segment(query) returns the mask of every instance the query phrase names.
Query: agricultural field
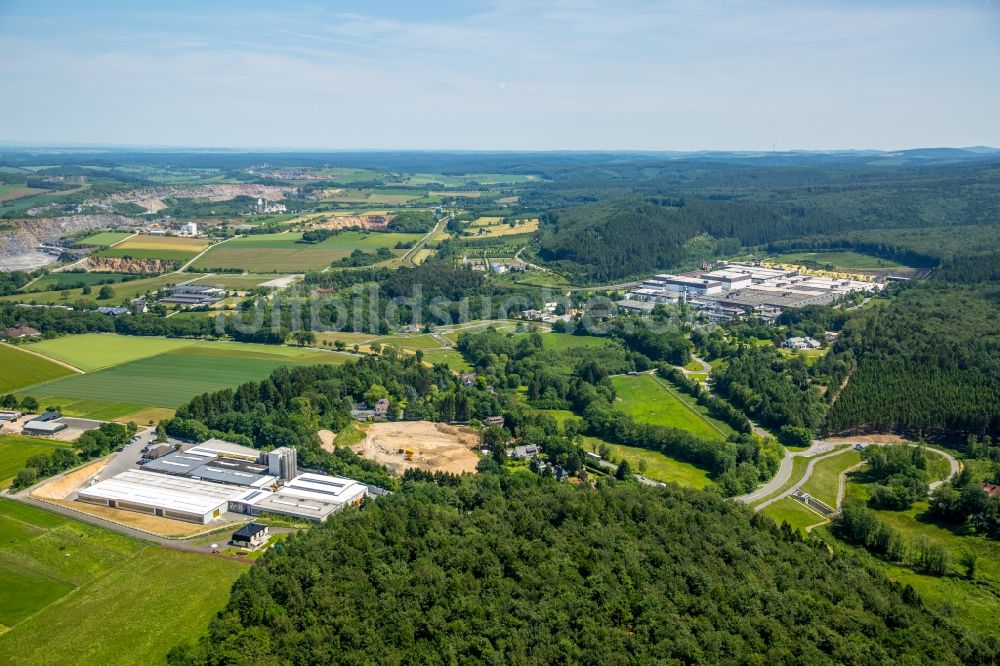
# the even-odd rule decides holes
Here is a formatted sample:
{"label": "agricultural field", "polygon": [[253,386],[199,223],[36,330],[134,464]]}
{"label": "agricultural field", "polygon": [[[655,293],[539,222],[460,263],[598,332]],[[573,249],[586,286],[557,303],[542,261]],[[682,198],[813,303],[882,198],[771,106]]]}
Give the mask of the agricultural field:
{"label": "agricultural field", "polygon": [[89,372],[189,346],[194,342],[188,339],[145,336],[128,336],[113,334],[89,333],[84,334],[64,336],[35,343],[31,346],[32,350]]}
{"label": "agricultural field", "polygon": [[399,243],[409,244],[420,240],[424,235],[407,233],[346,231],[318,243],[300,243],[302,233],[259,234],[230,240],[211,249],[194,263],[194,268],[217,269],[242,268],[262,272],[279,272],[292,273],[326,268],[333,261],[346,257],[357,249],[367,252],[373,252],[383,247],[393,250],[399,256],[406,251],[393,249]]}
{"label": "agricultural field", "polygon": [[11,201],[18,199],[44,193],[48,191],[44,189],[30,187],[20,184],[0,184],[0,202]]}
{"label": "agricultural field", "polygon": [[175,408],[192,397],[201,393],[236,387],[245,382],[263,379],[278,367],[291,364],[343,363],[349,356],[305,348],[204,341],[187,341],[188,346],[124,363],[95,372],[57,380],[33,387],[21,394],[31,394],[44,403],[73,399],[93,401],[95,409],[103,409],[105,418],[125,418],[138,407],[143,410],[149,407]]}
{"label": "agricultural field", "polygon": [[676,428],[687,431],[701,438],[718,440],[727,438],[728,434],[708,419],[706,414],[701,413],[680,399],[678,392],[671,392],[655,378],[649,375],[631,376],[618,375],[611,378],[617,392],[616,405],[632,416],[639,422]]}
{"label": "agricultural field", "polygon": [[788,253],[775,256],[772,260],[784,263],[793,264],[797,263],[827,265],[840,269],[873,270],[911,268],[895,261],[851,251],[824,251],[822,252],[802,252]]}
{"label": "agricultural field", "polygon": [[252,289],[270,280],[274,279],[274,275],[248,274],[212,274],[195,280],[190,284],[213,286],[229,290],[247,290]]}
{"label": "agricultural field", "polygon": [[481,217],[476,220],[466,229],[466,233],[479,237],[495,237],[538,232],[539,222],[537,218],[517,220],[514,226],[504,223],[500,217]]}
{"label": "agricultural field", "polygon": [[[70,446],[68,443],[31,436],[9,435],[1,435],[0,440],[0,489],[8,487],[19,470],[24,467],[25,461],[32,456],[40,454],[46,454],[57,448],[66,448]],[[0,522],[0,547],[4,546],[2,532],[2,522]],[[0,618],[0,625],[4,620]]]}
{"label": "agricultural field", "polygon": [[84,246],[110,246],[122,241],[133,234],[128,232],[103,231],[83,238],[77,241],[75,245]]}
{"label": "agricultural field", "polygon": [[0,500],[0,623],[11,629],[0,635],[0,655],[16,655],[17,664],[136,664],[163,663],[169,649],[179,641],[196,638],[210,618],[226,604],[230,587],[247,566],[236,561],[162,549],[116,533],[7,500]]}
{"label": "agricultural field", "polygon": [[424,350],[424,362],[434,364],[446,364],[450,370],[457,372],[467,372],[472,370],[472,368],[459,351],[449,348],[441,348]]}
{"label": "agricultural field", "polygon": [[0,301],[48,304],[71,304],[81,299],[93,300],[97,305],[117,305],[127,300],[144,294],[148,292],[155,292],[165,287],[188,282],[201,277],[199,274],[189,273],[181,274],[170,273],[158,276],[124,281],[111,285],[114,292],[113,297],[105,301],[97,301],[98,292],[97,288],[92,288],[92,293],[88,295],[82,293],[82,288],[63,290],[54,289],[42,292],[26,292],[0,297]]}
{"label": "agricultural field", "polygon": [[710,479],[707,471],[689,463],[677,460],[658,452],[636,447],[607,443],[613,455],[616,460],[627,460],[634,472],[639,472],[643,463],[645,467],[644,476],[655,481],[674,483],[686,487],[701,489],[716,485]]}
{"label": "agricultural field", "polygon": [[0,344],[0,395],[22,388],[72,374],[72,370],[63,366],[7,344]]}

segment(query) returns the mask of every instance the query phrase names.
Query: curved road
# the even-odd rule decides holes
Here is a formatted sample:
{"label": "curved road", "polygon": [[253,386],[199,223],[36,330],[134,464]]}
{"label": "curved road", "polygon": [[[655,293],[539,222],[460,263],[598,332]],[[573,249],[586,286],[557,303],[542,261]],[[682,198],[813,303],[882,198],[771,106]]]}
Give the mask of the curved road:
{"label": "curved road", "polygon": [[[755,506],[754,510],[759,511],[771,504],[790,495],[801,488],[810,478],[817,463],[821,461],[853,450],[853,442],[825,442],[816,440],[809,449],[799,452],[790,452],[786,450],[778,471],[772,479],[751,493],[734,498],[739,501],[750,504],[766,497],[780,489],[791,477],[794,457],[812,457],[801,479],[779,494]],[[935,489],[959,473],[962,465],[954,456],[938,448],[927,446],[923,447],[943,457],[949,462],[949,473],[943,478],[929,484],[929,490]],[[846,475],[864,464],[860,463],[844,471],[839,475],[838,484],[837,509],[841,506],[846,487]],[[825,452],[840,444],[849,445],[829,453]],[[907,442],[894,442],[916,447],[921,445]],[[883,446],[891,443],[869,443],[869,445]]]}

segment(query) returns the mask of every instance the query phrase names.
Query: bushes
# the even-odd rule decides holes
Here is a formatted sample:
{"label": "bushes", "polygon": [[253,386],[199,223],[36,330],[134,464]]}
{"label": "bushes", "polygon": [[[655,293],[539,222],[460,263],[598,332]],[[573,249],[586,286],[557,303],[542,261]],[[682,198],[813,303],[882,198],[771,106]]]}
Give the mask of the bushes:
{"label": "bushes", "polygon": [[19,470],[12,485],[15,490],[30,486],[40,480],[72,468],[87,460],[103,456],[125,445],[136,432],[134,423],[127,426],[115,423],[103,423],[98,429],[87,431],[75,442],[75,449],[65,448],[58,448],[47,454],[39,454],[28,458],[23,469]]}

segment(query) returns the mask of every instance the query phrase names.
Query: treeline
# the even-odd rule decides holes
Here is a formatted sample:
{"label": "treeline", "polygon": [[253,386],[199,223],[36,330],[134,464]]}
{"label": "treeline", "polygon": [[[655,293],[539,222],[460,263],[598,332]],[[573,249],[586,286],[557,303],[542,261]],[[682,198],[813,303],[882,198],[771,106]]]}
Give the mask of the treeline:
{"label": "treeline", "polygon": [[1000,332],[995,315],[1000,309],[1000,286],[965,287],[930,281],[902,291],[888,307],[864,310],[844,326],[833,352],[850,352],[857,359],[858,367],[828,413],[826,427],[828,432],[897,432],[921,438],[964,442],[970,435],[1000,437]]}
{"label": "treeline", "polygon": [[752,663],[991,663],[1000,657],[996,642],[962,628],[924,608],[912,587],[891,582],[869,557],[846,549],[831,550],[714,495],[671,487],[656,490],[611,482],[580,488],[523,474],[484,474],[444,483],[409,482],[398,493],[337,514],[320,526],[291,536],[236,581],[227,607],[212,621],[204,639],[174,647],[167,660],[173,666],[248,663],[525,663],[727,663],[738,657]]}
{"label": "treeline", "polygon": [[261,449],[292,445],[298,449],[300,466],[354,478],[383,487],[395,488],[395,482],[381,465],[358,457],[348,448],[340,446],[332,456],[322,449],[316,432],[324,428],[338,432],[352,425],[350,412],[354,403],[389,399],[392,419],[444,421],[466,421],[501,414],[509,416],[511,429],[518,424],[515,411],[507,409],[501,395],[487,391],[485,386],[466,387],[444,366],[427,367],[421,361],[422,354],[399,359],[367,357],[338,366],[325,365],[299,368],[279,368],[265,380],[195,397],[177,410],[176,417],[165,425],[169,433],[190,438],[198,438],[210,431],[245,437],[249,444]]}
{"label": "treeline", "polygon": [[109,422],[103,423],[97,429],[84,432],[70,448],[55,447],[51,452],[32,456],[27,459],[24,467],[16,473],[12,486],[16,490],[28,487],[41,480],[77,466],[88,460],[104,456],[126,445],[138,429],[134,424],[125,425]]}
{"label": "treeline", "polygon": [[939,544],[922,539],[912,544],[906,541],[901,532],[880,520],[875,512],[856,502],[846,502],[840,514],[833,519],[831,529],[835,535],[850,543],[860,546],[890,562],[906,564],[924,573],[941,576],[947,572],[950,562],[950,556],[946,548]]}
{"label": "treeline", "polygon": [[437,221],[433,214],[429,211],[423,210],[403,210],[396,212],[386,227],[388,231],[410,233],[429,233],[435,226]]}
{"label": "treeline", "polygon": [[779,431],[783,442],[788,445],[807,446],[823,421],[825,406],[821,392],[812,380],[809,367],[801,357],[785,357],[776,348],[751,345],[744,345],[713,373],[713,389],[766,426]]}
{"label": "treeline", "polygon": [[690,379],[676,367],[660,364],[656,371],[668,379],[681,390],[695,398],[698,404],[706,407],[711,416],[725,422],[738,432],[747,434],[752,432],[752,424],[745,414],[725,401],[715,396],[699,382]]}

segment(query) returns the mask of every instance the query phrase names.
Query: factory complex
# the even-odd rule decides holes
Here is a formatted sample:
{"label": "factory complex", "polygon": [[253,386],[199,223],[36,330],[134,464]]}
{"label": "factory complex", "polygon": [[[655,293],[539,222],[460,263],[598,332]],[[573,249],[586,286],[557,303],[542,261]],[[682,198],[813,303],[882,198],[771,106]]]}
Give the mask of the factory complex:
{"label": "factory complex", "polygon": [[137,469],[130,469],[77,491],[77,501],[188,522],[206,524],[229,512],[251,515],[274,514],[320,522],[347,505],[358,504],[368,493],[368,486],[353,480],[309,472],[298,473],[296,449],[283,446],[266,453],[218,439],[211,440],[179,450],[163,445],[149,448]]}
{"label": "factory complex", "polygon": [[641,312],[650,310],[657,304],[684,301],[707,316],[711,320],[719,321],[753,315],[772,322],[786,308],[828,304],[856,292],[876,292],[884,288],[884,283],[853,277],[829,277],[812,275],[800,270],[745,264],[728,263],[715,270],[678,275],[657,274],[626,294],[626,298],[618,303],[623,308]]}

